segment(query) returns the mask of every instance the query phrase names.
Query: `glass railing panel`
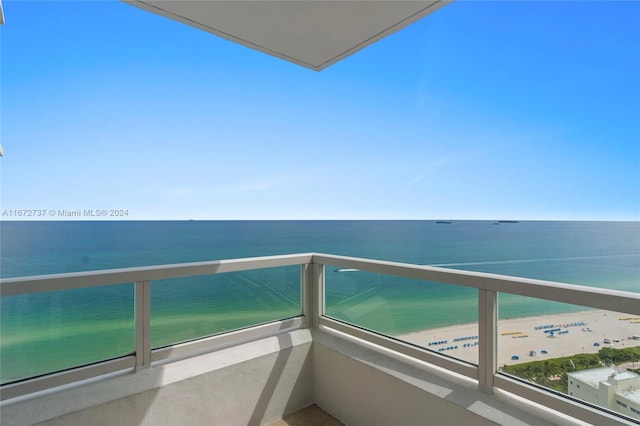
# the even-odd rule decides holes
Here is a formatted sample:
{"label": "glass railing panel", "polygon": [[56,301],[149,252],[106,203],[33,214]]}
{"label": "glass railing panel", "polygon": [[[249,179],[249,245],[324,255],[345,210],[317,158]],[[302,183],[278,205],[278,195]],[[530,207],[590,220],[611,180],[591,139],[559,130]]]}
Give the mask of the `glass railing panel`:
{"label": "glass railing panel", "polygon": [[268,322],[301,315],[301,299],[300,266],[296,266],[269,268],[256,270],[153,281],[151,285],[151,347],[156,348]]}
{"label": "glass railing panel", "polygon": [[135,349],[134,304],[134,284],[109,286],[2,297],[0,303],[0,379],[2,384],[131,354]]}
{"label": "glass railing panel", "polygon": [[506,373],[570,396],[628,416],[640,421],[640,316],[512,295],[499,294],[498,346],[497,350],[499,371]]}
{"label": "glass railing panel", "polygon": [[478,365],[478,290],[457,286],[335,267],[327,265],[325,277],[325,314],[330,317],[443,354]]}

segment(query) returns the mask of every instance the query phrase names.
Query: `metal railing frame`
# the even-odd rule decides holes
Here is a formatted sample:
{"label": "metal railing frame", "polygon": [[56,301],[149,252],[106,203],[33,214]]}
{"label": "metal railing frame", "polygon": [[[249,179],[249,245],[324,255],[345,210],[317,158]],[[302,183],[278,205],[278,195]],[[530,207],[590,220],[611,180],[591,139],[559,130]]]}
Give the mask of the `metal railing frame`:
{"label": "metal railing frame", "polygon": [[[4,385],[0,389],[0,400],[3,401],[109,373],[133,371],[150,367],[153,363],[186,357],[303,327],[336,330],[389,350],[430,363],[477,380],[480,391],[492,394],[496,390],[506,391],[591,423],[614,423],[625,422],[614,413],[589,407],[568,398],[562,398],[548,391],[497,372],[497,295],[501,292],[635,315],[640,315],[640,293],[635,293],[539,280],[402,263],[314,253],[226,260],[29,277],[0,279],[0,297],[129,283],[134,283],[135,295],[135,351],[132,355]],[[325,316],[325,265],[474,288],[478,290],[479,357],[477,366]],[[156,280],[243,271],[295,265],[301,266],[301,316],[273,322],[153,350],[150,342],[151,282]]]}

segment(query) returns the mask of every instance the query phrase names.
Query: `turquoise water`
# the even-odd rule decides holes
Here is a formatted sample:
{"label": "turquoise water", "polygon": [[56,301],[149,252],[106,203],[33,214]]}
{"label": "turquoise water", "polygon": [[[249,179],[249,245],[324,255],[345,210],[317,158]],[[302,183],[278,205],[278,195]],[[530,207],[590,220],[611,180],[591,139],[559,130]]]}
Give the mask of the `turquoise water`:
{"label": "turquoise water", "polygon": [[[0,222],[1,277],[11,277],[304,252],[321,252],[511,275],[640,292],[640,222],[528,222],[495,224],[491,221],[455,221],[450,224],[438,224],[433,221],[159,221],[155,222]],[[133,319],[133,284],[116,286],[1,298],[0,305],[0,379],[2,383],[134,352]],[[152,347],[160,346],[299,314],[300,306],[299,268],[294,267],[152,282]],[[393,335],[426,328],[477,321],[477,292],[469,289],[360,272],[336,272],[327,267],[327,312],[335,317]],[[565,305],[500,295],[500,316],[507,317],[536,315],[573,309]]]}

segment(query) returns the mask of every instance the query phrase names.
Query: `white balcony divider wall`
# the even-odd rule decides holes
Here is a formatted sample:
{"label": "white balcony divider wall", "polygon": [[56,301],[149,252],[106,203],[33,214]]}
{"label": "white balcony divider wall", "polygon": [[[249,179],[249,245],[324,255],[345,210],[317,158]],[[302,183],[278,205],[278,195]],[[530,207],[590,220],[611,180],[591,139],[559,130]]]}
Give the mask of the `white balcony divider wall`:
{"label": "white balcony divider wall", "polygon": [[[503,400],[515,395],[581,421],[593,424],[628,424],[628,420],[612,412],[589,405],[498,372],[496,357],[497,333],[497,295],[502,292],[640,316],[640,294],[507,276],[314,253],[301,254],[88,272],[0,280],[1,297],[135,282],[135,353],[120,358],[7,384],[0,387],[1,409],[67,388],[84,381],[107,380],[111,377],[147,375],[151,367],[225,351],[232,351],[244,345],[256,345],[260,342],[273,342],[281,335],[305,344],[341,339],[348,345],[362,345],[407,364],[426,363],[446,372],[472,380],[478,390],[488,398]],[[324,288],[325,265],[474,288],[478,289],[479,361],[477,366],[330,318],[325,315]],[[301,265],[301,316],[247,328],[153,350],[150,343],[152,282],[156,280],[252,270],[295,265]],[[289,401],[288,408],[311,402],[307,382],[305,394],[294,402]],[[278,341],[275,350],[289,350],[297,345]],[[331,398],[319,398],[318,404],[331,405]],[[338,405],[324,409],[341,411]],[[312,379],[321,383],[315,387],[326,386],[317,378]],[[323,374],[314,367],[314,374]],[[320,358],[313,361],[322,364]]]}

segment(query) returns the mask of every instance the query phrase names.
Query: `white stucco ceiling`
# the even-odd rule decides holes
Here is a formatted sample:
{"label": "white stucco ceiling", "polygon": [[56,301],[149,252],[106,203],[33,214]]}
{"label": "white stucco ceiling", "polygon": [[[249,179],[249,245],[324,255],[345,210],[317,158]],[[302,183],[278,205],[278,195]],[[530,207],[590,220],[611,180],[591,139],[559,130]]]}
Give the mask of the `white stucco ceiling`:
{"label": "white stucco ceiling", "polygon": [[282,0],[278,1],[264,0],[251,1],[239,0],[224,1],[212,0],[123,0],[128,3],[149,11],[184,23],[263,52],[318,71],[323,69],[448,4],[449,0],[417,0],[413,1],[393,0]]}

